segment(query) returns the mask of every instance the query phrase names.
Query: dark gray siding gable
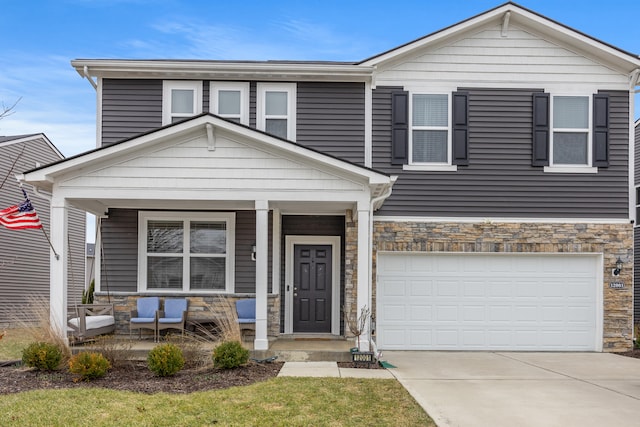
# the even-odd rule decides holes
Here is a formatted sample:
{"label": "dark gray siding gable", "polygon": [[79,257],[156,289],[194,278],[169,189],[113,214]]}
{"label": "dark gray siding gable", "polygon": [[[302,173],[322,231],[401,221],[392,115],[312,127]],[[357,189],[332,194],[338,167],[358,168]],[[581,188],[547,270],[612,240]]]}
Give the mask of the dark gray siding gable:
{"label": "dark gray siding gable", "polygon": [[162,102],[163,80],[124,79],[102,79],[102,145],[106,146],[127,138],[135,136],[162,126]]}
{"label": "dark gray siding gable", "polygon": [[503,217],[522,218],[543,217],[592,218],[628,218],[628,128],[629,109],[627,92],[608,92],[610,99],[610,167],[599,169],[597,174],[569,174],[545,173],[543,168],[532,166],[532,99],[534,90],[466,89],[469,94],[469,166],[459,166],[457,172],[443,172],[403,171],[401,166],[392,166],[390,156],[391,88],[377,88],[373,96],[374,123],[373,130],[373,167],[387,173],[400,175],[392,194],[379,211],[377,215],[455,217]]}
{"label": "dark gray siding gable", "polygon": [[364,165],[364,83],[331,83],[299,82],[297,86],[297,132],[296,141],[300,144],[360,165]]}

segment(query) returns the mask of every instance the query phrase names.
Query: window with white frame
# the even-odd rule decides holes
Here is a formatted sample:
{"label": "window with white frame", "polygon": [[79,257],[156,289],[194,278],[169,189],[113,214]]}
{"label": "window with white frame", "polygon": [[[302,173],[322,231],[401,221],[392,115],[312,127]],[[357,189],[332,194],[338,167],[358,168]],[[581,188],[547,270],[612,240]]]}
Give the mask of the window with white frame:
{"label": "window with white frame", "polygon": [[410,145],[410,164],[450,164],[451,140],[449,126],[450,121],[449,94],[430,94],[414,93],[411,98],[411,122]]}
{"label": "window with white frame", "polygon": [[233,291],[235,218],[234,213],[189,213],[185,214],[174,212],[139,212],[139,250],[140,256],[139,289],[143,291],[200,292],[229,292]]}
{"label": "window with white frame", "polygon": [[257,113],[258,123],[258,129],[262,130],[270,134],[293,141],[295,141],[296,135],[296,87],[295,83],[288,84],[280,83],[257,83],[257,97],[258,109]]}
{"label": "window with white frame", "polygon": [[551,164],[555,166],[591,166],[590,121],[590,96],[553,96],[552,109],[552,121]]}
{"label": "window with white frame", "polygon": [[214,82],[210,82],[210,106],[212,113],[241,124],[249,125],[249,82]]}
{"label": "window with white frame", "polygon": [[166,125],[177,122],[201,113],[202,111],[202,81],[170,81],[168,80],[163,82],[163,125]]}

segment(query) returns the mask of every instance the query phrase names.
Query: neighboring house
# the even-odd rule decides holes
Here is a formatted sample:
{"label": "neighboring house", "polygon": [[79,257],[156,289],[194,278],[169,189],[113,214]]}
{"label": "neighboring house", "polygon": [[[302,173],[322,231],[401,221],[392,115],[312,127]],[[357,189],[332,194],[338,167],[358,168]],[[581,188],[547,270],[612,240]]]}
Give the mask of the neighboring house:
{"label": "neighboring house", "polygon": [[[73,60],[72,65],[96,87],[98,102],[98,149],[24,173],[24,180],[53,194],[52,221],[62,230],[71,204],[97,215],[100,226],[96,256],[96,299],[110,298],[119,308],[118,326],[126,331],[128,309],[140,295],[189,296],[191,316],[202,314],[203,305],[220,295],[230,298],[255,297],[257,302],[255,349],[267,349],[269,337],[293,334],[350,335],[346,322],[368,306],[375,318],[377,348],[416,350],[488,350],[621,351],[632,344],[633,179],[630,166],[633,91],[638,84],[639,57],[621,50],[510,2],[430,35],[360,62],[132,60]],[[64,255],[52,270],[52,290],[62,297],[51,306],[62,324],[67,278],[64,234],[53,232],[52,239]],[[625,261],[618,275],[612,276],[618,257]]]}
{"label": "neighboring house", "polygon": [[[0,325],[17,324],[34,321],[38,315],[33,309],[47,310],[50,286],[50,248],[42,229],[11,230],[0,225]],[[26,169],[59,161],[64,157],[43,133],[36,134],[9,136],[0,136],[0,210],[25,201],[15,176]],[[83,251],[85,231],[85,213],[79,210],[74,210],[70,213],[69,226],[69,236],[72,252],[69,258],[69,298],[71,302],[76,301],[81,295],[84,288],[84,260]],[[49,223],[50,203],[48,199],[32,191],[30,186],[24,185],[46,232],[50,233]]]}
{"label": "neighboring house", "polygon": [[87,243],[86,246],[85,271],[85,283],[89,286],[91,282],[95,277],[95,243]]}

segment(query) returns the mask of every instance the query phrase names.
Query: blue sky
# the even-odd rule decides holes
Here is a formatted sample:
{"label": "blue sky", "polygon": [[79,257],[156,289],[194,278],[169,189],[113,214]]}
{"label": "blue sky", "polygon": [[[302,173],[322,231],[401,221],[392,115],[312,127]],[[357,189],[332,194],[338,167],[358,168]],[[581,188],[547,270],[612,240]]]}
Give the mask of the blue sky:
{"label": "blue sky", "polygon": [[[0,135],[44,132],[67,157],[95,147],[95,92],[88,82],[80,77],[69,64],[75,58],[194,59],[273,59],[357,61],[387,50],[490,9],[504,2],[499,0],[347,1],[322,0],[289,1],[143,0],[54,0],[48,1],[5,1],[0,8],[0,100],[6,107],[21,97],[13,115],[0,120]],[[583,1],[543,0],[521,0],[519,4],[627,51],[640,54],[640,29],[637,0]]]}

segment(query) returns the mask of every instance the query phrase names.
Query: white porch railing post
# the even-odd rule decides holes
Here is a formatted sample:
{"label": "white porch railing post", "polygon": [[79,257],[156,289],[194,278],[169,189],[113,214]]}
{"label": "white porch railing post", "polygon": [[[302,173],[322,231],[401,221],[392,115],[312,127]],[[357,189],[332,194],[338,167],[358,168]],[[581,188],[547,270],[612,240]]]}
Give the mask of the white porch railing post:
{"label": "white porch railing post", "polygon": [[256,216],[256,324],[254,345],[254,349],[259,350],[267,350],[269,346],[268,339],[268,292],[267,288],[268,284],[268,201],[261,200],[255,202]]}
{"label": "white porch railing post", "polygon": [[[371,310],[371,288],[370,284],[371,276],[369,270],[369,250],[370,228],[369,224],[370,218],[370,207],[368,203],[358,203],[357,221],[358,250],[357,248],[357,312],[353,314],[358,317],[365,306]],[[360,351],[368,351],[370,338],[368,322],[367,326],[360,337]]]}
{"label": "white porch railing post", "polygon": [[66,339],[67,305],[68,271],[68,241],[66,237],[68,234],[68,206],[65,199],[60,199],[54,197],[51,202],[50,229],[50,238],[52,246],[60,257],[58,259],[51,250],[50,261],[50,323],[52,328]]}

